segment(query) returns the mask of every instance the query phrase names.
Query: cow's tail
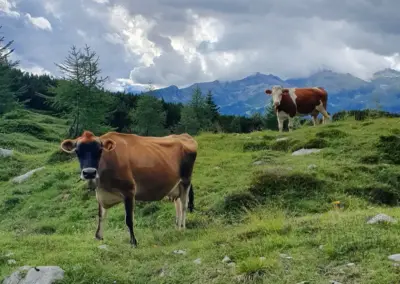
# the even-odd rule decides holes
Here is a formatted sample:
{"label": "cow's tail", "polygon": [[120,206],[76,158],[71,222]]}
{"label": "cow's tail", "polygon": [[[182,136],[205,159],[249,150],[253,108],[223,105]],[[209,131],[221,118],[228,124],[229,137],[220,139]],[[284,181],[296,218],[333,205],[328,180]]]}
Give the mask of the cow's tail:
{"label": "cow's tail", "polygon": [[194,194],[193,185],[192,182],[189,190],[189,195],[188,206],[189,212],[193,212],[194,208]]}

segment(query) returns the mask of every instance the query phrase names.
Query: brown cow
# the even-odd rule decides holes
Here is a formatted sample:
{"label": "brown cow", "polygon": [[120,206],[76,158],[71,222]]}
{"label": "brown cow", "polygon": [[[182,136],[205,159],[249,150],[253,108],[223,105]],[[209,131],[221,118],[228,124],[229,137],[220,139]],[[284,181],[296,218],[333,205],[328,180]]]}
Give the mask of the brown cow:
{"label": "brown cow", "polygon": [[326,119],[331,119],[327,111],[327,106],[328,94],[322,87],[302,88],[284,88],[281,86],[273,86],[272,90],[266,89],[265,93],[272,96],[274,107],[277,115],[279,130],[281,133],[283,130],[283,123],[285,119],[289,119],[289,131],[292,131],[293,127],[293,118],[297,115],[312,115],[314,126],[317,124],[317,117],[320,112],[323,116],[323,123],[326,123]]}
{"label": "brown cow", "polygon": [[198,143],[188,134],[172,135],[164,137],[145,137],[132,134],[127,134],[112,132],[96,137],[92,132],[84,131],[82,135],[75,140],[68,139],[61,142],[61,149],[68,153],[76,153],[80,164],[81,174],[81,179],[88,181],[89,187],[96,190],[96,198],[98,202],[98,225],[95,237],[99,240],[103,240],[103,222],[106,216],[106,210],[122,202],[125,207],[125,219],[130,235],[130,242],[135,248],[138,244],[133,231],[133,212],[135,200],[146,201],[156,201],[167,197],[175,201],[176,213],[176,224],[180,230],[186,228],[185,220],[187,208],[192,212],[194,196],[191,179],[197,154]]}

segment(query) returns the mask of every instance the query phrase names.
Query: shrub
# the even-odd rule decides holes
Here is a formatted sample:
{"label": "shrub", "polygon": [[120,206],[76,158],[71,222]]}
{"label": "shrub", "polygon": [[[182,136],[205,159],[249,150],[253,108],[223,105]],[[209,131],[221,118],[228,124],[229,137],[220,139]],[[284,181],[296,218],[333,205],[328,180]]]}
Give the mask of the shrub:
{"label": "shrub", "polygon": [[52,152],[47,161],[50,164],[55,164],[57,163],[70,161],[77,157],[73,154],[69,154],[59,149]]}
{"label": "shrub", "polygon": [[366,199],[372,203],[389,205],[394,206],[398,205],[400,200],[400,193],[396,189],[389,185],[385,184],[377,184],[373,185],[364,187],[355,187],[345,188],[345,192],[351,195],[358,196]]}
{"label": "shrub", "polygon": [[272,169],[256,172],[252,179],[249,191],[260,203],[276,202],[280,202],[283,207],[288,208],[294,211],[309,212],[319,212],[326,211],[327,207],[319,202],[312,202],[309,200],[319,200],[327,199],[326,195],[330,192],[325,182],[308,173],[292,172],[288,170],[276,168],[277,169]]}
{"label": "shrub", "polygon": [[245,192],[239,192],[228,194],[224,199],[223,206],[223,210],[224,212],[237,213],[241,212],[247,209],[251,209],[256,206],[257,206],[257,200],[251,193],[243,191]]}
{"label": "shrub", "polygon": [[339,139],[348,136],[348,134],[343,131],[336,129],[331,129],[329,130],[323,130],[316,133],[316,137],[319,138]]}
{"label": "shrub", "polygon": [[381,135],[379,141],[377,144],[377,149],[382,153],[382,157],[388,161],[389,161],[395,164],[400,164],[400,136],[396,135],[386,135],[388,136]]}
{"label": "shrub", "polygon": [[245,152],[252,151],[257,151],[264,150],[268,148],[268,144],[264,141],[261,141],[257,142],[248,142],[244,143],[243,147],[243,151]]}
{"label": "shrub", "polygon": [[278,141],[274,141],[270,144],[269,149],[271,150],[278,151],[282,151],[286,152],[291,150],[293,146],[300,143],[300,141],[295,139],[289,139],[291,138],[283,140]]}

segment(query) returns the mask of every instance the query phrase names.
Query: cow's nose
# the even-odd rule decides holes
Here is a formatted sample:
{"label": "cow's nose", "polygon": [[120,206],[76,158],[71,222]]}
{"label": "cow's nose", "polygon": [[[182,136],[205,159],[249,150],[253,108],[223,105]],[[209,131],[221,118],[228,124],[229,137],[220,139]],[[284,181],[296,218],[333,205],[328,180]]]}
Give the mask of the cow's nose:
{"label": "cow's nose", "polygon": [[274,106],[277,107],[280,105],[280,102],[274,102]]}
{"label": "cow's nose", "polygon": [[85,179],[92,179],[96,178],[97,172],[98,171],[94,168],[86,168],[82,170],[82,177]]}

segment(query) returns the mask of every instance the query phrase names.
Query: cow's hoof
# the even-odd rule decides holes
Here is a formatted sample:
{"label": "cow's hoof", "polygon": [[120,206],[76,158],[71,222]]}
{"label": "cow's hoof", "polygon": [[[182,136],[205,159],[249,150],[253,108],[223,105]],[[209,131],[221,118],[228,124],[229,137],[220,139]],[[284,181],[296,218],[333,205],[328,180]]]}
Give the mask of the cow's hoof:
{"label": "cow's hoof", "polygon": [[99,241],[103,241],[104,239],[104,238],[96,235],[95,238],[95,239]]}
{"label": "cow's hoof", "polygon": [[132,240],[131,239],[130,243],[133,248],[137,248],[138,244],[138,241],[137,243],[136,239]]}

